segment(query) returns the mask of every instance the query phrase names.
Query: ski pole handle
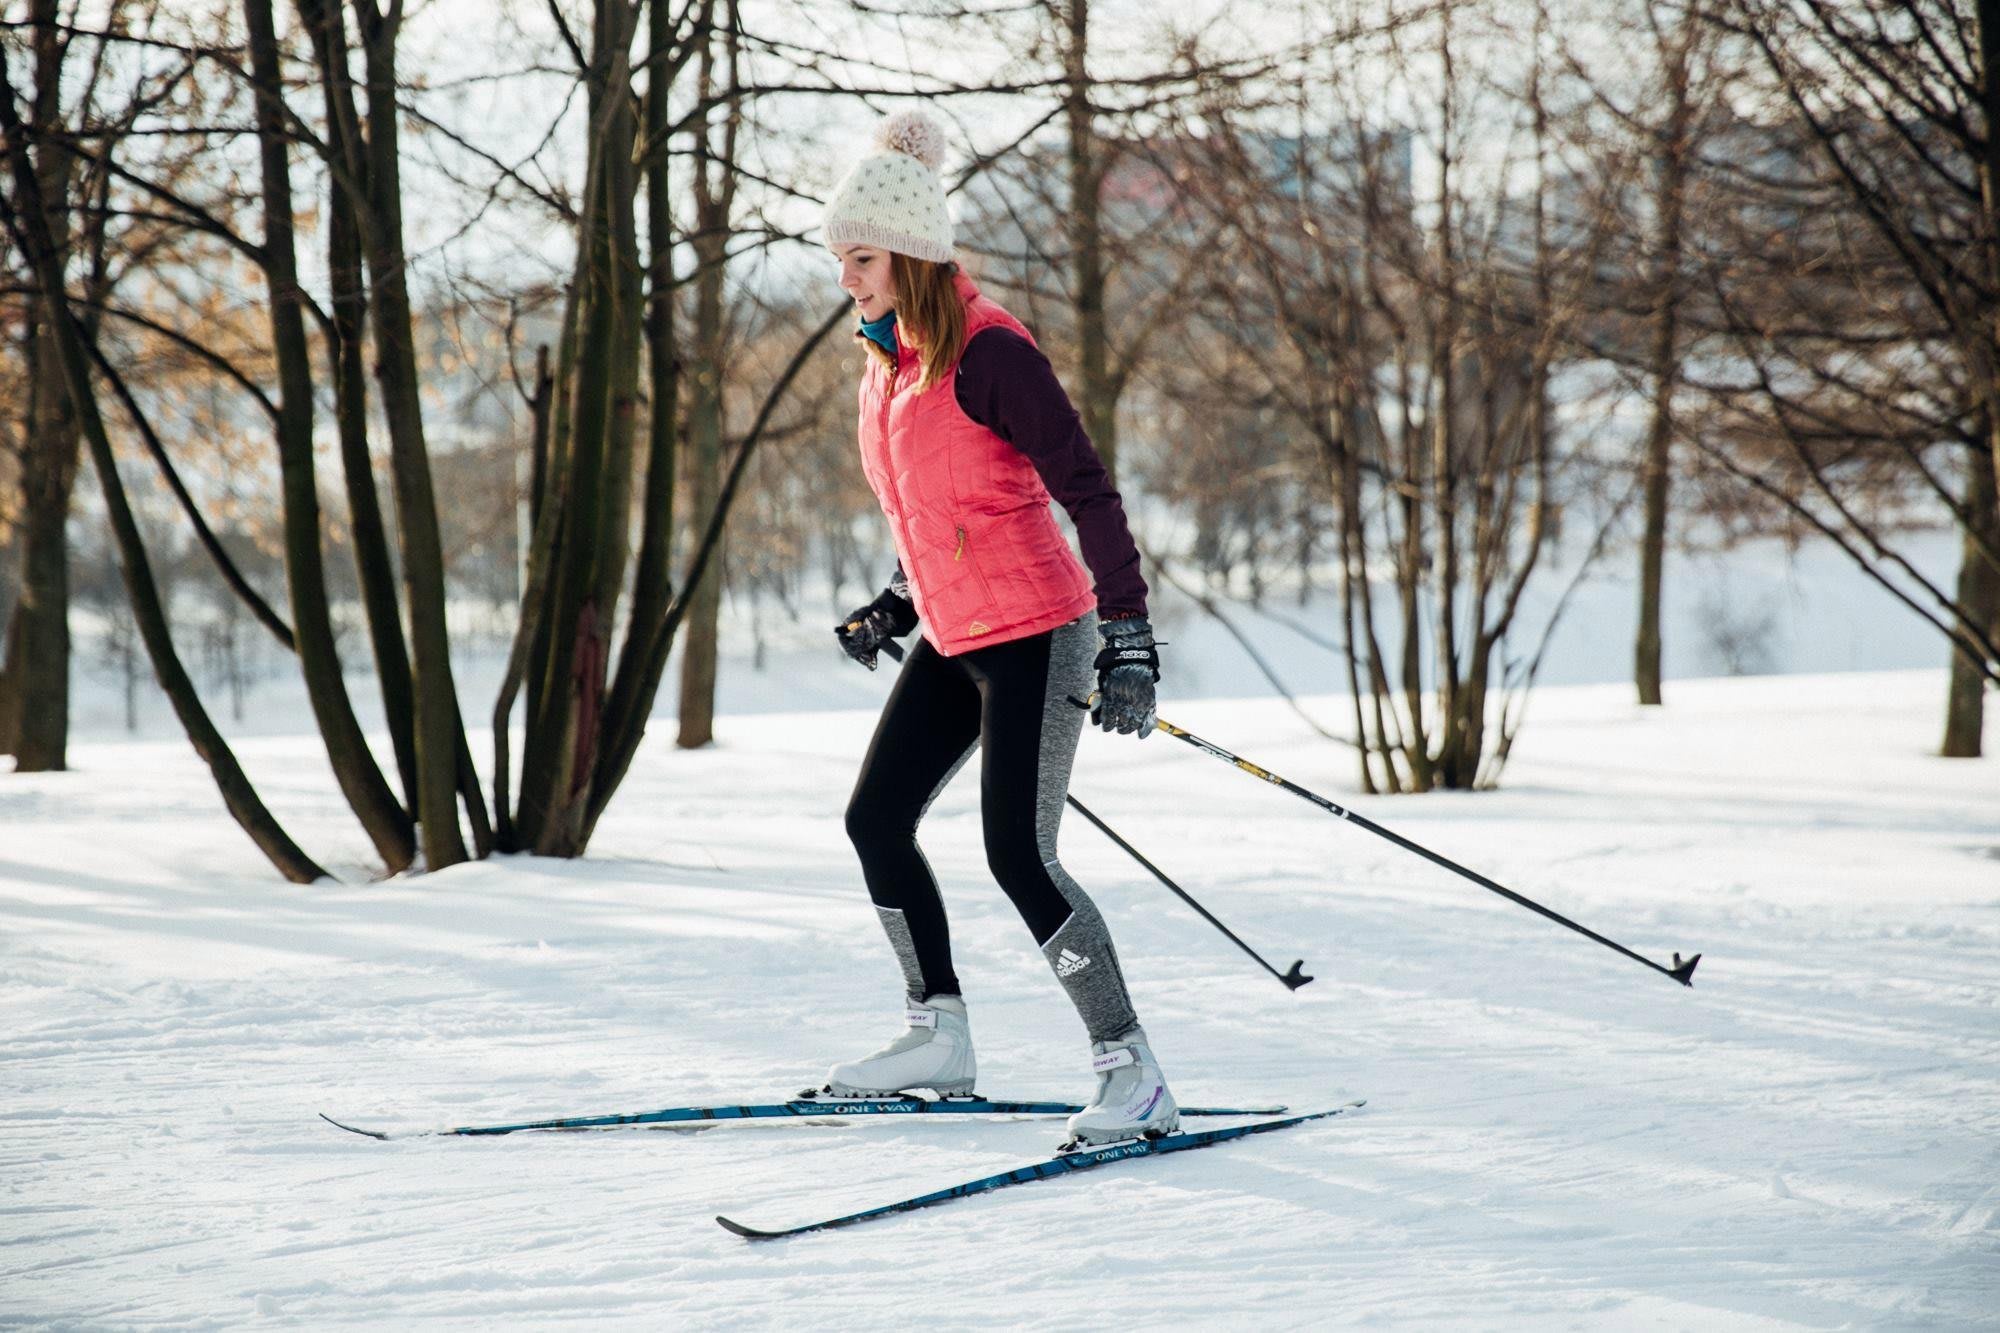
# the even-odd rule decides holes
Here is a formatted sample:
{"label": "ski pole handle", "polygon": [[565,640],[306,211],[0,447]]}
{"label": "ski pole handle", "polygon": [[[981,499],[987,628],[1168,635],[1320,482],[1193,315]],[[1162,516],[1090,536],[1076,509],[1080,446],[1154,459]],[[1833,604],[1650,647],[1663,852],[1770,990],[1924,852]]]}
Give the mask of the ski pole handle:
{"label": "ski pole handle", "polygon": [[[905,658],[905,652],[895,640],[886,638],[878,644],[878,651],[885,652],[895,661],[901,663]],[[862,622],[858,620],[846,623],[845,630],[852,631],[859,628]]]}
{"label": "ski pole handle", "polygon": [[[1095,707],[1102,691],[1092,690],[1086,699],[1080,699],[1074,695],[1066,695],[1067,701],[1079,709],[1087,713]],[[1174,735],[1175,729],[1156,717],[1153,729],[1164,731]]]}

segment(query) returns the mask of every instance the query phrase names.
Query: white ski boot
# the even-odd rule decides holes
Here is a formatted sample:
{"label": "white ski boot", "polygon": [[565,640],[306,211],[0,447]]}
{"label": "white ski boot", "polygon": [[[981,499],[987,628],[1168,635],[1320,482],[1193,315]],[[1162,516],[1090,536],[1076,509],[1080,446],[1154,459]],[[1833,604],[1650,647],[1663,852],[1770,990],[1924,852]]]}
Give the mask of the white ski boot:
{"label": "white ski boot", "polygon": [[935,996],[924,1002],[912,1002],[907,1012],[908,1030],[886,1047],[863,1059],[835,1064],[829,1071],[827,1090],[833,1096],[865,1097],[898,1094],[917,1088],[928,1089],[940,1096],[969,1095],[973,1091],[976,1067],[964,1000],[956,996]]}
{"label": "white ski boot", "polygon": [[1123,1039],[1093,1043],[1093,1070],[1099,1079],[1094,1101],[1067,1121],[1072,1144],[1081,1147],[1169,1134],[1179,1127],[1180,1113],[1142,1030],[1136,1028]]}

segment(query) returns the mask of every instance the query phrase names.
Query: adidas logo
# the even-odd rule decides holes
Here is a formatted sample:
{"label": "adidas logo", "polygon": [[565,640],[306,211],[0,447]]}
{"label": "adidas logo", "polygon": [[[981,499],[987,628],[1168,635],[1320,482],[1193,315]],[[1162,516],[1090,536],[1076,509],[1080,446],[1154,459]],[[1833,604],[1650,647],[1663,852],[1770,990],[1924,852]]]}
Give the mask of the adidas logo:
{"label": "adidas logo", "polygon": [[1066,947],[1061,952],[1057,961],[1056,970],[1059,977],[1067,978],[1089,966],[1091,961],[1088,956],[1079,956]]}

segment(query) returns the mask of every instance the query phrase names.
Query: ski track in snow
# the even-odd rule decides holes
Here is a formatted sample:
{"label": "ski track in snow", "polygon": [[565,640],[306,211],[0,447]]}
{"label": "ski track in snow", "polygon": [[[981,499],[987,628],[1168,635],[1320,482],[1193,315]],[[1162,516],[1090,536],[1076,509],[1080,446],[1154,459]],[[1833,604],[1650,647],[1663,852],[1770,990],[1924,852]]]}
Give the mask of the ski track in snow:
{"label": "ski track in snow", "polygon": [[[1281,968],[1301,954],[1317,982],[1288,995],[1079,819],[1064,828],[1064,861],[1110,916],[1140,1011],[1183,1103],[1276,1099],[1304,1109],[1366,1096],[1364,1112],[1200,1152],[1020,1187],[847,1230],[752,1246],[713,1225],[714,1212],[775,1226],[883,1202],[1038,1157],[1060,1136],[1057,1121],[896,1118],[378,1143],[331,1130],[315,1111],[387,1129],[784,1097],[896,1028],[900,988],[838,818],[873,718],[857,712],[723,719],[719,748],[684,755],[653,739],[581,863],[505,858],[381,884],[309,737],[249,740],[241,756],[280,818],[344,883],[283,885],[229,821],[197,760],[180,743],[81,743],[72,773],[7,778],[0,804],[0,1326],[175,1328],[566,1324],[709,1328],[890,1320],[1049,1330],[1146,1318],[1197,1326],[1467,1328],[2000,1328],[2000,766],[1933,760],[1941,672],[1676,683],[1667,710],[1644,715],[1611,686],[1543,690],[1500,792],[1386,800],[1354,794],[1351,764],[1273,701],[1167,703],[1172,718],[1651,956],[1704,952],[1694,990],[1685,990],[1174,741],[1087,737],[1072,790]],[[972,773],[933,808],[925,847],[945,886],[988,1095],[1082,1098],[1089,1088],[1084,1037],[1028,935],[984,870]]]}

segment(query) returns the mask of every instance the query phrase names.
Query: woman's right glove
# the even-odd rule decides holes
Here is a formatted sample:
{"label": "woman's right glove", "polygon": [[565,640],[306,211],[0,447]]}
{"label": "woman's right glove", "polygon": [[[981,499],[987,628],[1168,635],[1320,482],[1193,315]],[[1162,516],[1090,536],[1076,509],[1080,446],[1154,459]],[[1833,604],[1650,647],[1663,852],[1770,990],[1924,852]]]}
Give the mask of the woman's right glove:
{"label": "woman's right glove", "polygon": [[1096,704],[1089,715],[1092,722],[1108,732],[1137,735],[1143,740],[1155,730],[1156,718],[1155,684],[1160,676],[1157,649],[1148,618],[1141,616],[1101,622],[1099,628],[1105,644],[1095,660],[1099,681]]}
{"label": "woman's right glove", "polygon": [[890,644],[892,655],[900,657],[891,641],[913,631],[918,623],[918,615],[913,602],[893,585],[869,604],[852,612],[834,629],[842,647],[848,655],[872,671],[878,667],[877,655],[885,644]]}

